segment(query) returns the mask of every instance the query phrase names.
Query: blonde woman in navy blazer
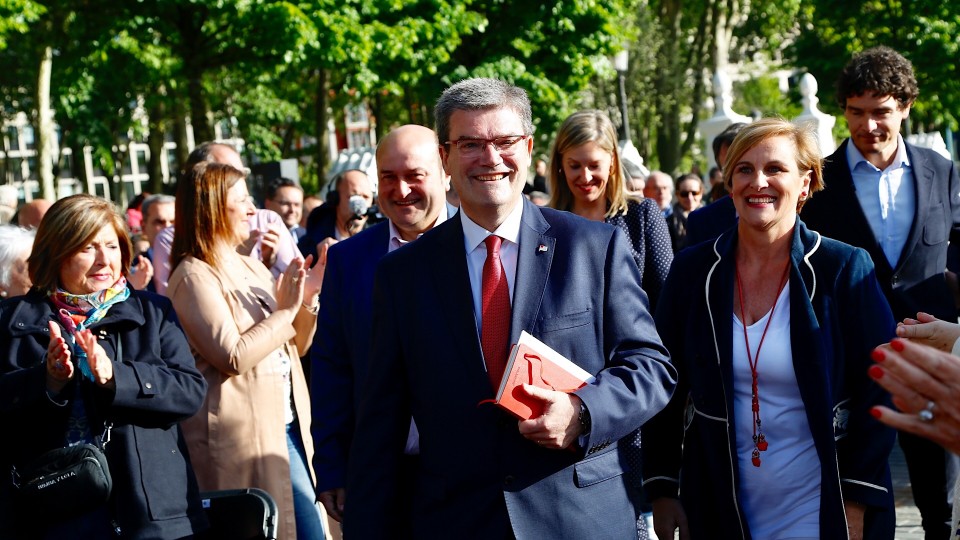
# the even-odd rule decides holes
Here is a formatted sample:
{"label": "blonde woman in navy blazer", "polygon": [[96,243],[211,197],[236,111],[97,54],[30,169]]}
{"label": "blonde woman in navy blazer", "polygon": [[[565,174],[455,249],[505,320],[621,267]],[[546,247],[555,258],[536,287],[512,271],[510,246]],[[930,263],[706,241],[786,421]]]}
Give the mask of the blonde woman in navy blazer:
{"label": "blonde woman in navy blazer", "polygon": [[[679,372],[678,386],[668,407],[643,428],[645,488],[653,501],[655,526],[662,539],[679,527],[683,538],[771,538],[779,536],[825,538],[893,538],[891,483],[887,461],[895,435],[870,415],[870,407],[889,398],[867,375],[872,348],[890,339],[895,325],[866,252],[811,232],[797,216],[798,209],[812,192],[822,189],[819,151],[811,133],[782,119],[764,119],[744,128],[731,147],[724,178],[740,216],[739,225],[710,243],[700,244],[677,255],[656,314],[657,328]],[[780,513],[776,504],[795,495],[783,487],[792,485],[808,491],[803,512],[790,505]],[[777,460],[795,451],[807,465],[799,471],[790,462],[781,467]],[[758,396],[755,412],[749,409],[752,395]],[[785,321],[787,325],[766,325],[765,320]],[[755,337],[746,340],[745,324]],[[758,389],[751,393],[751,378]]]}

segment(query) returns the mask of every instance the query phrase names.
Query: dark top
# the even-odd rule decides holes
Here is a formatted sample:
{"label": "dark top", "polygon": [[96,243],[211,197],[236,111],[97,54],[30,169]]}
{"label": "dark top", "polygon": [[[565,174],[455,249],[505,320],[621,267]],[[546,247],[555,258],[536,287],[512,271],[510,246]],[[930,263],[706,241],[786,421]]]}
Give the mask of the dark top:
{"label": "dark top", "polygon": [[823,172],[826,189],[813,195],[800,213],[808,226],[824,235],[867,250],[873,261],[881,287],[897,320],[916,316],[917,311],[924,311],[942,319],[956,320],[956,308],[944,274],[947,263],[948,246],[960,244],[960,183],[954,163],[928,149],[906,144],[906,150],[914,177],[916,204],[914,222],[895,268],[890,265],[865,216],[859,203],[846,157],[847,140],[825,161]]}
{"label": "dark top", "polygon": [[[810,232],[798,219],[791,246],[790,291],[790,329],[793,364],[799,390],[821,466],[820,538],[847,538],[843,504],[844,498],[869,506],[865,519],[865,538],[893,538],[893,501],[888,459],[895,438],[894,431],[868,414],[872,405],[889,404],[889,395],[867,376],[872,349],[894,337],[894,320],[878,285],[873,265],[864,251]],[[733,229],[713,242],[691,247],[678,254],[655,317],[658,331],[679,373],[678,386],[668,406],[642,428],[645,488],[650,497],[679,497],[686,512],[692,538],[714,538],[719,530],[724,538],[751,538],[738,499],[738,464],[733,395],[733,301],[737,231]],[[777,452],[775,442],[770,442],[770,452]]]}
{"label": "dark top", "polygon": [[[91,429],[99,435],[105,420],[114,423],[111,439],[105,450],[113,479],[113,491],[107,510],[127,538],[174,539],[192,535],[207,527],[196,482],[178,422],[194,415],[204,400],[207,388],[168,299],[143,291],[131,291],[130,298],[113,306],[103,320],[91,327],[108,356],[114,359],[115,391],[87,382],[70,382],[57,398],[67,400],[67,405],[59,406],[47,397],[45,356],[49,340],[48,321],[58,320],[46,296],[34,290],[27,295],[0,303],[0,430],[7,435],[7,444],[0,445],[0,470],[9,471],[12,464],[23,464],[47,451],[63,446],[73,400],[83,397]],[[45,518],[57,509],[40,508],[40,518],[14,506],[10,481],[0,482],[0,538],[19,537],[7,528],[27,525],[31,535],[42,535]],[[118,341],[122,343],[121,358],[117,358]]]}
{"label": "dark top", "polygon": [[723,233],[736,225],[738,220],[735,207],[731,196],[726,196],[713,203],[692,212],[687,216],[686,231],[686,246],[693,246],[706,241],[715,239]]}
{"label": "dark top", "polygon": [[673,260],[673,253],[670,235],[663,215],[657,204],[651,198],[650,199],[629,200],[627,213],[608,218],[604,221],[620,228],[626,235],[631,253],[641,274],[641,284],[650,301],[651,311],[655,310],[659,297]]}

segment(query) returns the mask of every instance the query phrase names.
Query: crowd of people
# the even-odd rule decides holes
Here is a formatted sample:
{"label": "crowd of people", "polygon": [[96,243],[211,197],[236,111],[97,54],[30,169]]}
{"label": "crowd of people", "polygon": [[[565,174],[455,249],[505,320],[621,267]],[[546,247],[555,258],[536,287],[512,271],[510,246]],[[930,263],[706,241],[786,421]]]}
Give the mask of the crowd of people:
{"label": "crowd of people", "polygon": [[[277,502],[279,538],[651,538],[893,538],[895,523],[889,455],[897,439],[903,448],[927,539],[960,538],[950,505],[960,441],[960,332],[948,252],[960,245],[960,183],[953,162],[905,142],[898,132],[919,94],[911,64],[890,48],[878,47],[855,56],[840,76],[837,96],[851,135],[831,157],[822,156],[812,130],[774,117],[731,126],[713,141],[718,167],[705,178],[653,171],[643,179],[619,150],[615,126],[601,110],[579,110],[561,123],[549,155],[534,155],[533,120],[526,92],[499,79],[466,79],[446,88],[435,106],[436,129],[411,124],[394,128],[377,144],[377,185],[359,169],[338,173],[325,200],[305,195],[297,181],[278,177],[263,186],[260,209],[249,195],[242,158],[232,147],[212,141],[197,146],[181,169],[175,195],[144,195],[123,216],[106,200],[82,194],[1,213],[0,256],[0,422],[12,439],[0,449],[0,467],[12,470],[14,481],[0,483],[0,538],[206,538],[210,533],[200,493],[239,488],[262,488]],[[25,504],[15,474],[48,451],[83,443],[98,444],[106,455],[114,483],[108,501],[41,509]],[[520,420],[493,403],[521,331],[531,334],[591,376],[573,393],[525,383],[515,391],[542,404],[542,415]]]}

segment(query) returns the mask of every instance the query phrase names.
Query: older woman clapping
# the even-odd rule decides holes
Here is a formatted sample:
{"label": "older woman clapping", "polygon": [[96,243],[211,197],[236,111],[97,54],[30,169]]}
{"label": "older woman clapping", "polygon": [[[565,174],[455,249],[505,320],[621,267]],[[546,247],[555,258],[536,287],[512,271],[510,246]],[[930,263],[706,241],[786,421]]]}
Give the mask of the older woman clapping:
{"label": "older woman clapping", "polygon": [[310,261],[294,260],[277,281],[261,261],[237,253],[237,247],[250,237],[249,217],[255,212],[242,172],[226,164],[203,162],[196,164],[179,183],[176,200],[176,226],[172,254],[172,271],[167,291],[179,314],[199,367],[211,387],[201,412],[183,424],[201,489],[208,490],[256,487],[270,492],[280,509],[279,538],[324,538],[323,516],[317,506],[311,465],[310,412],[307,385],[299,358],[309,349],[316,326],[317,298],[322,280],[323,264],[306,271]]}
{"label": "older woman clapping", "polygon": [[130,262],[130,244],[123,220],[109,202],[89,195],[73,195],[54,203],[40,223],[28,264],[33,288],[27,295],[0,303],[0,426],[9,439],[0,453],[0,468],[6,471],[27,464],[49,450],[96,440],[105,432],[111,442],[104,449],[113,479],[113,491],[107,503],[90,504],[81,494],[50,509],[26,506],[10,482],[0,483],[0,515],[0,537],[93,539],[110,537],[174,539],[191,536],[205,526],[199,495],[178,422],[195,414],[207,390],[168,300],[129,289],[124,274]]}
{"label": "older woman clapping", "polygon": [[645,489],[653,499],[655,527],[660,538],[671,537],[679,525],[682,538],[710,538],[722,531],[725,538],[848,538],[860,538],[865,530],[883,539],[893,536],[891,485],[887,460],[895,433],[870,415],[870,407],[888,398],[866,375],[872,349],[893,336],[894,323],[867,252],[823,237],[805,227],[797,215],[805,200],[822,187],[819,147],[810,131],[780,119],[763,119],[744,128],[731,145],[723,177],[739,214],[739,225],[714,241],[683,250],[674,262],[656,315],[657,327],[681,377],[669,406],[643,428]]}

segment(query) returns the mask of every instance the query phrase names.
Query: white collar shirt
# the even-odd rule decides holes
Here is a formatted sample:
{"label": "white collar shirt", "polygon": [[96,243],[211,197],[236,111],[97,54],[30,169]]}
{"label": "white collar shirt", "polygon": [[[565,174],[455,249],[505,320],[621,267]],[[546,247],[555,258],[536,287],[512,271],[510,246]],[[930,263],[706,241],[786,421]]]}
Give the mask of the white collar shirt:
{"label": "white collar shirt", "polygon": [[850,140],[846,146],[846,155],[858,200],[866,218],[891,267],[896,267],[908,238],[915,218],[916,206],[916,189],[913,172],[902,137],[898,134],[898,143],[897,152],[892,163],[882,171],[867,160]]}
{"label": "white collar shirt", "polygon": [[516,205],[503,223],[493,232],[488,231],[470,219],[464,211],[460,211],[467,257],[467,264],[471,287],[474,311],[478,332],[482,325],[482,273],[487,254],[485,239],[492,234],[499,236],[503,239],[500,250],[500,257],[507,280],[511,305],[513,296],[517,270],[519,247],[519,229],[521,222],[523,207],[522,201],[517,201]]}
{"label": "white collar shirt", "polygon": [[[392,221],[388,221],[389,225],[388,253],[391,252],[410,242],[403,239],[399,230]],[[439,225],[449,218],[447,205],[445,202],[438,216],[431,228]],[[418,240],[423,233],[422,233],[417,236]]]}

